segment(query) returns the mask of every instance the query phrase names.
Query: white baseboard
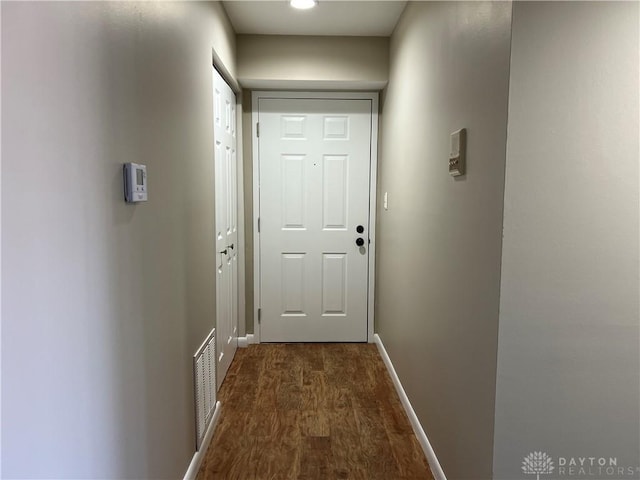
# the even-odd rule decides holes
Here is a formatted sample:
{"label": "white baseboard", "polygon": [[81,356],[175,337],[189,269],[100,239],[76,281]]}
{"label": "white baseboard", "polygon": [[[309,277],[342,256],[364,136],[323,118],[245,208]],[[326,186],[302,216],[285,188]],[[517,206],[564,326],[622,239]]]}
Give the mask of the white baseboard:
{"label": "white baseboard", "polygon": [[210,442],[220,417],[221,411],[221,402],[217,401],[213,416],[199,450],[195,452],[187,471],[184,476],[184,480],[195,480],[200,468]]}
{"label": "white baseboard", "polygon": [[384,346],[378,334],[374,334],[374,339],[383,360],[391,377],[402,404],[412,426],[414,432],[421,446],[426,457],[435,480],[446,480],[446,477],[422,426],[419,421],[402,385]]}
{"label": "white baseboard", "polygon": [[242,337],[238,337],[238,347],[240,348],[244,348],[248,347],[248,345],[255,343],[255,339],[254,334],[247,334],[246,336]]}

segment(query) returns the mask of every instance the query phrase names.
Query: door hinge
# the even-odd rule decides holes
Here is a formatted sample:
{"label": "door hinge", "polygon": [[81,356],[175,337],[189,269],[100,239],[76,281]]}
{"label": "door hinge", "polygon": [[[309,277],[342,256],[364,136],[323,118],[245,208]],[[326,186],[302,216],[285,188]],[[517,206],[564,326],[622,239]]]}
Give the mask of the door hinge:
{"label": "door hinge", "polygon": [[261,308],[259,308],[258,311],[258,322],[260,325],[261,321]]}
{"label": "door hinge", "polygon": [[260,122],[256,123],[256,129],[257,137],[259,137],[260,130],[259,127],[259,123]]}
{"label": "door hinge", "polygon": [[258,217],[257,222],[257,230],[259,234],[260,232],[260,217]]}

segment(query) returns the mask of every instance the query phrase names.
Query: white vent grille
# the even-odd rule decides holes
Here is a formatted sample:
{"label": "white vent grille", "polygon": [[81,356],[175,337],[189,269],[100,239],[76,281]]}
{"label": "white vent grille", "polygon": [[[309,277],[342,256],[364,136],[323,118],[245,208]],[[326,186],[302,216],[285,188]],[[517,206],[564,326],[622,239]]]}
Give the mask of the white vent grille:
{"label": "white vent grille", "polygon": [[215,329],[213,329],[196,353],[193,358],[195,399],[196,421],[196,450],[199,450],[214,412],[216,400],[215,361]]}

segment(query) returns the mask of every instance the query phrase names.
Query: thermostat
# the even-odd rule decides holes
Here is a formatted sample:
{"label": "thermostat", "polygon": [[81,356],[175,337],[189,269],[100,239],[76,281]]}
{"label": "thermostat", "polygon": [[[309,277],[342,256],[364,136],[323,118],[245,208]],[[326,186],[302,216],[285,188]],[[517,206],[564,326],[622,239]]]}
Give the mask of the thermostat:
{"label": "thermostat", "polygon": [[450,143],[449,166],[449,173],[453,176],[465,175],[466,159],[466,129],[463,128],[451,134]]}
{"label": "thermostat", "polygon": [[128,203],[134,203],[147,201],[147,181],[146,166],[134,163],[125,163],[123,167],[124,187],[125,201]]}

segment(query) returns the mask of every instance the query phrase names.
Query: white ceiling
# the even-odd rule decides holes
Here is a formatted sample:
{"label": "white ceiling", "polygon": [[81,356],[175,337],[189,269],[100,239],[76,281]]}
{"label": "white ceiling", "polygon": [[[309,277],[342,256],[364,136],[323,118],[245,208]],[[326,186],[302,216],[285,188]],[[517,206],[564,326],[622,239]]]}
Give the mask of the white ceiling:
{"label": "white ceiling", "polygon": [[256,1],[233,0],[222,2],[236,32],[240,34],[317,35],[378,36],[390,36],[407,1],[367,1],[319,0],[319,4],[311,10],[298,10],[291,8],[286,0],[268,0]]}

